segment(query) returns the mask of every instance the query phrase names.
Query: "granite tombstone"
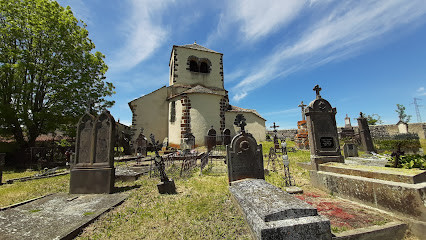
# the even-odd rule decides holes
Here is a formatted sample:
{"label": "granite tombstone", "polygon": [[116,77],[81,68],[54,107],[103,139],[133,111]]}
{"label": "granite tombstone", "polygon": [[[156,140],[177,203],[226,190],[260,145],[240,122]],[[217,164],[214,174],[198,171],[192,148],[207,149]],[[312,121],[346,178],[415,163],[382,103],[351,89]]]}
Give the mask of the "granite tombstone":
{"label": "granite tombstone", "polygon": [[76,150],[76,154],[70,174],[70,193],[74,194],[84,194],[113,193],[115,177],[114,158],[114,152],[113,154],[115,139],[115,121],[108,111],[105,111],[96,118],[88,112],[80,119],[77,127]]}
{"label": "granite tombstone", "polygon": [[316,99],[311,102],[305,110],[305,113],[307,120],[308,133],[311,156],[311,161],[313,169],[318,170],[318,165],[322,163],[331,162],[344,162],[344,158],[341,154],[335,117],[336,112],[336,108],[333,108],[327,100],[323,99],[319,93],[321,89],[317,84],[314,89],[316,92]]}
{"label": "granite tombstone", "polygon": [[242,179],[249,178],[264,179],[264,171],[262,149],[262,145],[260,144],[258,145],[254,137],[250,133],[246,133],[244,129],[246,125],[246,120],[242,114],[238,114],[234,122],[235,125],[241,128],[241,132],[235,136],[232,140],[230,145],[227,145],[227,159],[228,171],[229,183]]}
{"label": "granite tombstone", "polygon": [[363,150],[367,152],[375,152],[375,148],[374,147],[373,142],[369,128],[367,119],[364,117],[362,112],[360,112],[360,116],[357,120],[358,122],[360,139],[363,147]]}
{"label": "granite tombstone", "polygon": [[357,148],[356,144],[350,143],[345,143],[343,146],[343,150],[344,156],[345,158],[350,157],[358,157],[358,146]]}

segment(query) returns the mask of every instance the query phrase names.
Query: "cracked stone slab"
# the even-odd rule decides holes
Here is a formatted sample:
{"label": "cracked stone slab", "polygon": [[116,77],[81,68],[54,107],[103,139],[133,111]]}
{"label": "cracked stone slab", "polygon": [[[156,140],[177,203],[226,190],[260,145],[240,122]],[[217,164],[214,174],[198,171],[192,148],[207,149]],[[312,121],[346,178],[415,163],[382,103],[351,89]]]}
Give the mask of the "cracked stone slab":
{"label": "cracked stone slab", "polygon": [[85,227],[91,223],[104,213],[124,202],[128,195],[123,193],[111,194],[75,194],[59,193],[46,196],[36,200],[20,205],[15,205],[11,207],[0,210],[0,239],[18,239],[22,240],[31,239],[70,239],[74,237]]}

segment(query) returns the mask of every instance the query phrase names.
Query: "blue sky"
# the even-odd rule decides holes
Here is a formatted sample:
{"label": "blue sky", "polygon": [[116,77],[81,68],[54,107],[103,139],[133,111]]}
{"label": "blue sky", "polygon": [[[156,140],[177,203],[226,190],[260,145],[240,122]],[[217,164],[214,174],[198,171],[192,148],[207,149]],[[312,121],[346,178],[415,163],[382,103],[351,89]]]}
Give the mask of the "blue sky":
{"label": "blue sky", "polygon": [[62,6],[70,5],[75,16],[85,22],[97,50],[106,55],[105,61],[108,65],[107,80],[114,83],[117,93],[111,98],[117,102],[110,110],[116,120],[129,125],[132,117],[128,102],[168,84],[169,59],[172,46],[197,43],[216,51],[223,53],[225,88],[229,91],[230,103],[243,108],[256,109],[266,120],[267,128],[275,121],[281,129],[296,128],[301,116],[299,105],[302,100],[306,105],[316,97],[313,88],[318,83],[322,89],[321,95],[337,108],[337,126],[344,126],[344,117],[348,114],[354,126],[361,110],[366,114],[379,114],[385,124],[397,124],[396,104],[403,104],[412,117],[410,122],[418,122],[412,98],[419,98],[418,103],[424,106],[419,108],[422,120],[426,120],[426,2],[422,0],[356,0],[352,1],[334,0],[236,0],[232,1],[162,0],[89,0],[59,0]]}

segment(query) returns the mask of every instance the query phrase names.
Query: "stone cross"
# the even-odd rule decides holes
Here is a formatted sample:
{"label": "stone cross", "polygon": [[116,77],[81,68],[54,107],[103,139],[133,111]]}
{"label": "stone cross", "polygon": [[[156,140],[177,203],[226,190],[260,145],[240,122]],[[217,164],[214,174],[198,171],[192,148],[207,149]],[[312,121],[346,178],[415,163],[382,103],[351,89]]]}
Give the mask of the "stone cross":
{"label": "stone cross", "polygon": [[302,119],[304,122],[305,118],[304,110],[307,105],[304,104],[302,100],[300,105],[297,106],[300,107],[301,107],[302,117]]}
{"label": "stone cross", "polygon": [[322,98],[321,97],[320,92],[322,89],[318,86],[320,85],[316,85],[313,90],[316,91],[316,99]]}
{"label": "stone cross", "polygon": [[244,114],[238,114],[235,119],[234,121],[234,125],[236,125],[236,126],[241,128],[241,132],[243,132],[244,134],[245,130],[244,128],[247,124],[246,123],[246,120],[244,116],[242,115]]}

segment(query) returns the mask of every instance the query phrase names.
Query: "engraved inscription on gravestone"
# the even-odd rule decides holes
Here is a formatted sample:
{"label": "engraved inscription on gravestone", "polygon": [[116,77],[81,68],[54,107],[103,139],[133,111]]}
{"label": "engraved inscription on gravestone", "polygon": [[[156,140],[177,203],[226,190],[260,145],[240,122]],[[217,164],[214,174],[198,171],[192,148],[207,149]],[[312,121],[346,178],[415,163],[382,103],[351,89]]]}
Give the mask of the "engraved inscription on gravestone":
{"label": "engraved inscription on gravestone", "polygon": [[116,135],[113,135],[112,128],[112,123],[107,114],[108,113],[102,113],[98,118],[95,129],[96,131],[96,144],[95,163],[108,163],[109,159],[109,156],[113,150],[114,146],[110,145],[116,141],[109,141]]}
{"label": "engraved inscription on gravestone", "polygon": [[95,120],[94,116],[88,113],[86,113],[80,120],[77,131],[77,139],[76,144],[77,142],[76,148],[77,148],[75,161],[76,165],[81,164],[88,164],[91,162],[92,156],[91,157],[92,151],[92,133],[93,125]]}
{"label": "engraved inscription on gravestone", "polygon": [[332,137],[321,137],[320,140],[320,144],[321,148],[334,148],[335,144],[334,146],[334,141]]}

